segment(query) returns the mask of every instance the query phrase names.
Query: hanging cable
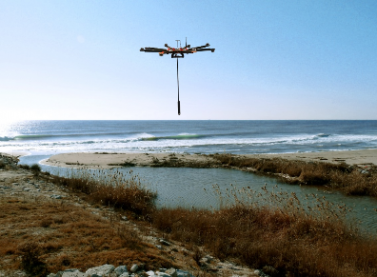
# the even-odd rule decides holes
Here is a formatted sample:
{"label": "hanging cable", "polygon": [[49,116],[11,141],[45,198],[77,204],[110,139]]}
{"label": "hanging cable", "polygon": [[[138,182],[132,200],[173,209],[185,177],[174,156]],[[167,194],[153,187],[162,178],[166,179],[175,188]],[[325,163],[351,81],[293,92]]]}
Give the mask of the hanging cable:
{"label": "hanging cable", "polygon": [[177,78],[178,92],[178,115],[180,115],[180,107],[179,92],[179,84],[178,69],[178,57],[177,59]]}

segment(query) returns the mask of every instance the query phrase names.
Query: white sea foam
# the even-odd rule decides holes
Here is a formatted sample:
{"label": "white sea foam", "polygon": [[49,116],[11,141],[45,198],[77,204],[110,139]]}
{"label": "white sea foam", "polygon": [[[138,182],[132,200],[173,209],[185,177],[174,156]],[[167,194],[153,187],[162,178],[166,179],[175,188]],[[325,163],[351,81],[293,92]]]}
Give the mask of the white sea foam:
{"label": "white sea foam", "polygon": [[[50,153],[82,151],[86,152],[107,151],[122,152],[177,151],[198,152],[239,151],[245,153],[259,153],[307,151],[330,150],[377,148],[377,122],[371,121],[346,122],[342,121],[285,121],[268,121],[264,122],[244,121],[235,122],[229,121],[211,121],[183,122],[155,121],[151,122],[117,121],[31,121],[0,128],[0,151],[24,151]],[[313,133],[315,129],[318,133]]]}
{"label": "white sea foam", "polygon": [[[174,139],[174,136],[158,139],[160,140],[142,140],[142,138],[155,138],[152,134],[142,133],[132,137],[121,139],[101,139],[79,140],[62,140],[58,141],[52,140],[31,141],[27,140],[19,141],[15,140],[7,141],[3,141],[0,145],[0,152],[23,150],[24,151],[49,153],[50,152],[73,152],[80,151],[88,152],[105,150],[109,151],[126,152],[134,152],[151,151],[151,149],[155,151],[167,151],[174,149],[195,147],[226,146],[238,146],[237,149],[241,146],[257,147],[270,146],[280,146],[297,145],[306,146],[314,145],[323,148],[327,145],[346,145],[356,143],[367,143],[373,145],[377,145],[377,136],[367,135],[334,135],[330,136],[306,135],[283,136],[272,138],[206,138]],[[179,136],[186,136],[184,135],[180,134]]]}

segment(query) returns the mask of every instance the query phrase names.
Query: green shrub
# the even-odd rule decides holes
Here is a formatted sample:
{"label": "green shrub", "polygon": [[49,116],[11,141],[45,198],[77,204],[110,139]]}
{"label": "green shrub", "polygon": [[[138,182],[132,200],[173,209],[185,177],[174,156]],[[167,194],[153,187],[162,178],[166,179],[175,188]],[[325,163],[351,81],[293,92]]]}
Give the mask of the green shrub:
{"label": "green shrub", "polygon": [[34,175],[37,176],[38,176],[41,171],[41,167],[37,164],[33,164],[30,168]]}
{"label": "green shrub", "polygon": [[30,169],[30,166],[26,164],[22,165],[21,163],[20,165],[17,165],[21,168],[26,169]]}
{"label": "green shrub", "polygon": [[40,257],[44,254],[40,246],[37,242],[25,242],[27,243],[20,244],[18,247],[18,253],[20,254],[21,260],[21,265],[22,267],[25,271],[33,276],[39,277],[40,276],[45,276],[47,272],[46,271],[46,266],[44,262],[42,262]]}

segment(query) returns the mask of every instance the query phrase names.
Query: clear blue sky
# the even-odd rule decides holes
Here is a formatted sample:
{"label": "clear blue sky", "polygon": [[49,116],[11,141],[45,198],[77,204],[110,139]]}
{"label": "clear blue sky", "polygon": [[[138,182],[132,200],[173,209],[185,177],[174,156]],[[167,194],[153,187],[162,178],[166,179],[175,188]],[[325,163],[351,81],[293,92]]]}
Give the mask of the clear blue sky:
{"label": "clear blue sky", "polygon": [[[68,1],[10,1],[2,0],[0,7],[0,120],[41,119],[247,119],[377,119],[377,1],[330,1],[326,0],[298,1],[252,1],[199,0],[187,1]],[[180,84],[182,116],[177,115],[176,59],[156,54],[139,52],[139,48],[149,46],[162,47],[166,43],[174,46],[176,38],[184,41],[186,36],[192,46],[208,43],[216,49],[215,53],[205,52],[190,55],[180,60]]]}

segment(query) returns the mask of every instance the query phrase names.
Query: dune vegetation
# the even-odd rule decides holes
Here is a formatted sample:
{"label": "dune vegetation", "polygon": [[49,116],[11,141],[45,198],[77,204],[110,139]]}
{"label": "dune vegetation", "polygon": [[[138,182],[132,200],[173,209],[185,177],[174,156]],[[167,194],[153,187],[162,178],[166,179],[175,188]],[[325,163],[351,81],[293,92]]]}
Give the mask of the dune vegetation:
{"label": "dune vegetation", "polygon": [[307,162],[292,160],[286,160],[278,158],[270,159],[251,158],[227,154],[213,154],[212,157],[221,163],[221,167],[230,167],[240,169],[252,169],[255,173],[264,174],[273,174],[284,181],[292,183],[296,183],[319,186],[326,186],[334,189],[338,189],[349,195],[361,195],[377,197],[377,167],[373,165],[368,166],[368,169],[363,169],[357,166],[353,166],[343,163],[336,164],[325,162]]}
{"label": "dune vegetation", "polygon": [[[145,189],[136,177],[126,180],[118,172],[109,177],[102,172],[80,174],[66,178],[54,176],[54,182],[76,193],[85,194],[87,200],[119,209],[128,210],[135,214],[134,218],[150,224],[165,233],[171,238],[191,245],[196,251],[196,258],[199,262],[204,248],[220,259],[231,258],[236,262],[257,268],[261,268],[268,265],[273,267],[280,273],[276,276],[377,276],[377,239],[365,237],[358,233],[357,226],[351,226],[345,223],[344,218],[347,208],[332,204],[323,199],[317,199],[314,195],[312,200],[318,204],[313,208],[304,207],[294,193],[290,195],[270,192],[265,189],[263,194],[255,195],[246,191],[234,191],[235,205],[212,211],[206,210],[175,208],[156,209],[153,205],[156,194]],[[262,197],[273,204],[268,206],[260,206],[256,204],[246,204],[241,200],[247,193],[252,197]],[[334,165],[331,169],[325,167],[319,170],[342,171]]]}
{"label": "dune vegetation", "polygon": [[[152,228],[165,238],[180,242],[192,251],[191,259],[197,266],[201,276],[216,276],[217,272],[210,272],[200,260],[208,253],[222,260],[230,260],[234,263],[255,268],[273,268],[272,276],[377,276],[377,238],[359,233],[357,226],[349,225],[345,219],[347,207],[331,203],[312,194],[310,201],[314,205],[303,204],[294,193],[276,192],[263,188],[263,193],[257,193],[245,188],[240,190],[234,187],[230,194],[235,200],[233,206],[222,206],[218,209],[208,210],[177,208],[156,208],[155,201],[157,194],[145,188],[137,176],[123,175],[121,171],[90,170],[86,169],[73,170],[68,177],[56,176],[41,172],[35,167],[30,169],[30,178],[47,189],[47,180],[69,194],[73,202],[43,200],[39,197],[28,201],[18,197],[3,198],[0,202],[0,229],[2,236],[0,240],[0,256],[6,259],[1,263],[9,269],[20,267],[34,276],[42,276],[46,273],[74,267],[85,269],[103,263],[115,264],[137,262],[144,263],[146,269],[175,266],[170,253],[158,250],[144,241],[131,225],[120,224],[122,214],[142,228]],[[225,164],[256,168],[261,171],[289,172],[303,179],[310,174],[310,166],[313,175],[320,176],[326,175],[326,185],[343,176],[365,178],[358,171],[345,165],[312,164],[304,165],[297,163],[296,167],[288,168],[286,162],[233,161],[223,159]],[[106,221],[86,205],[79,203],[89,203],[93,207],[109,212]],[[223,195],[217,190],[221,204]],[[35,232],[39,234],[36,239]]]}

